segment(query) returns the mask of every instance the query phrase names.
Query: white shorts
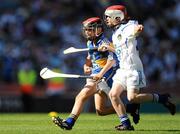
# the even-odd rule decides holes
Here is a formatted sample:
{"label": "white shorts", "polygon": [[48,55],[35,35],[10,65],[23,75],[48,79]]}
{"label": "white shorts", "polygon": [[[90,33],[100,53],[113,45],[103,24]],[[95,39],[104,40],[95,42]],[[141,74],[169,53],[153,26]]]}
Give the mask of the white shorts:
{"label": "white shorts", "polygon": [[106,82],[105,80],[97,81],[96,81],[92,79],[86,79],[86,83],[91,83],[89,82],[97,83],[97,88],[96,88],[98,93],[99,90],[103,91],[107,96],[108,96],[110,89],[110,88]]}
{"label": "white shorts", "polygon": [[121,86],[125,89],[123,90],[135,89],[139,89],[146,86],[146,81],[145,76],[143,71],[135,70],[129,70],[121,69],[119,68],[116,72],[116,73],[113,78],[113,83],[117,83],[121,84]]}

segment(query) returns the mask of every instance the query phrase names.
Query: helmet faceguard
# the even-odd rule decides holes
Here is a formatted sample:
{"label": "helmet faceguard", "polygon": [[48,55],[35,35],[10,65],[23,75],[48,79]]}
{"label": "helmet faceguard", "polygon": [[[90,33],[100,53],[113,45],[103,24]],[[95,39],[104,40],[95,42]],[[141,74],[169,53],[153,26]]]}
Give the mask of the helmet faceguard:
{"label": "helmet faceguard", "polygon": [[[122,22],[126,20],[127,16],[127,12],[125,6],[121,5],[114,5],[109,7],[105,10],[104,17],[105,18],[103,18],[107,26],[108,26],[108,22],[107,24],[108,20],[107,19],[108,17],[113,21],[117,21],[118,20],[120,21],[116,24],[118,25],[122,23]],[[115,24],[114,26],[116,26]]]}
{"label": "helmet faceguard", "polygon": [[[93,40],[100,36],[103,32],[103,25],[101,19],[97,17],[93,17],[88,19],[84,21],[83,22],[83,27],[82,29],[84,37],[89,40]],[[101,31],[100,29],[101,27]]]}

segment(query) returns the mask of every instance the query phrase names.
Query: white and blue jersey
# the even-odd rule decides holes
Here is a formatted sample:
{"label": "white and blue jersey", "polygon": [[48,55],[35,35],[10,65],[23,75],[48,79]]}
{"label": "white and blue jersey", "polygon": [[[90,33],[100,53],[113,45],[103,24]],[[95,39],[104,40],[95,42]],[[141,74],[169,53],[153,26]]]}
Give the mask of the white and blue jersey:
{"label": "white and blue jersey", "polygon": [[134,36],[134,27],[139,24],[137,23],[139,22],[131,20],[127,22],[129,23],[124,24],[120,24],[122,25],[114,32],[112,36],[113,44],[115,48],[115,52],[117,56],[119,61],[120,61],[120,68],[127,69],[134,69],[143,70],[143,66],[139,56],[139,53],[137,49],[137,43],[136,36]]}
{"label": "white and blue jersey", "polygon": [[115,52],[119,61],[119,65],[120,67],[116,72],[116,73],[113,78],[113,81],[121,84],[121,86],[125,89],[139,89],[146,86],[146,82],[142,64],[141,60],[139,56],[139,53],[137,49],[137,42],[135,32],[135,27],[137,27],[138,23],[137,21],[131,20],[125,24],[121,24],[119,28],[115,30],[112,36],[112,39],[115,50]]}

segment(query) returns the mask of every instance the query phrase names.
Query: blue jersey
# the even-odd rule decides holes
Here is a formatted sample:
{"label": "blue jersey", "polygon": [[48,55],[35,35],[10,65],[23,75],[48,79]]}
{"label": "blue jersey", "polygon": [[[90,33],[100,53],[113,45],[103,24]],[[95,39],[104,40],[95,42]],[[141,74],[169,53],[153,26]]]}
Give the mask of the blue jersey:
{"label": "blue jersey", "polygon": [[[104,76],[109,86],[113,85],[112,84],[112,80],[111,79],[114,74],[115,73],[118,61],[115,54],[111,52],[107,51],[103,52],[101,52],[97,50],[93,50],[90,48],[98,47],[103,44],[109,45],[113,45],[112,44],[103,34],[99,39],[96,44],[91,41],[88,41],[87,43],[87,47],[91,49],[90,50],[89,53],[92,64],[92,74],[96,74],[100,72],[102,68],[106,65],[108,59],[109,60],[114,60],[112,59],[116,60],[116,64],[114,64],[112,68],[104,74]],[[108,82],[108,80],[109,78],[110,82]]]}
{"label": "blue jersey", "polygon": [[92,50],[91,48],[98,47],[103,44],[110,45],[112,45],[112,43],[106,38],[102,35],[99,40],[98,40],[96,44],[95,45],[92,41],[88,41],[87,43],[87,47],[90,48],[89,54],[91,59],[92,65],[92,74],[96,74],[100,72],[103,67],[105,66],[108,59],[111,60],[113,60],[115,58],[115,54],[111,52],[108,51],[102,52],[96,50]]}

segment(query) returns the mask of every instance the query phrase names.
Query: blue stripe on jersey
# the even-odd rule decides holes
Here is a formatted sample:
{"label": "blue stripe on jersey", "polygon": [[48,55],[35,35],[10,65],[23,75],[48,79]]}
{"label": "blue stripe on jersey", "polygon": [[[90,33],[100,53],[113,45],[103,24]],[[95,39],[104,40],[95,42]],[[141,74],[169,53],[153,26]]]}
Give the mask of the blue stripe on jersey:
{"label": "blue stripe on jersey", "polygon": [[126,38],[125,43],[125,44],[128,49],[128,38]]}
{"label": "blue stripe on jersey", "polygon": [[138,71],[139,79],[139,84],[143,84],[142,72],[140,71]]}

